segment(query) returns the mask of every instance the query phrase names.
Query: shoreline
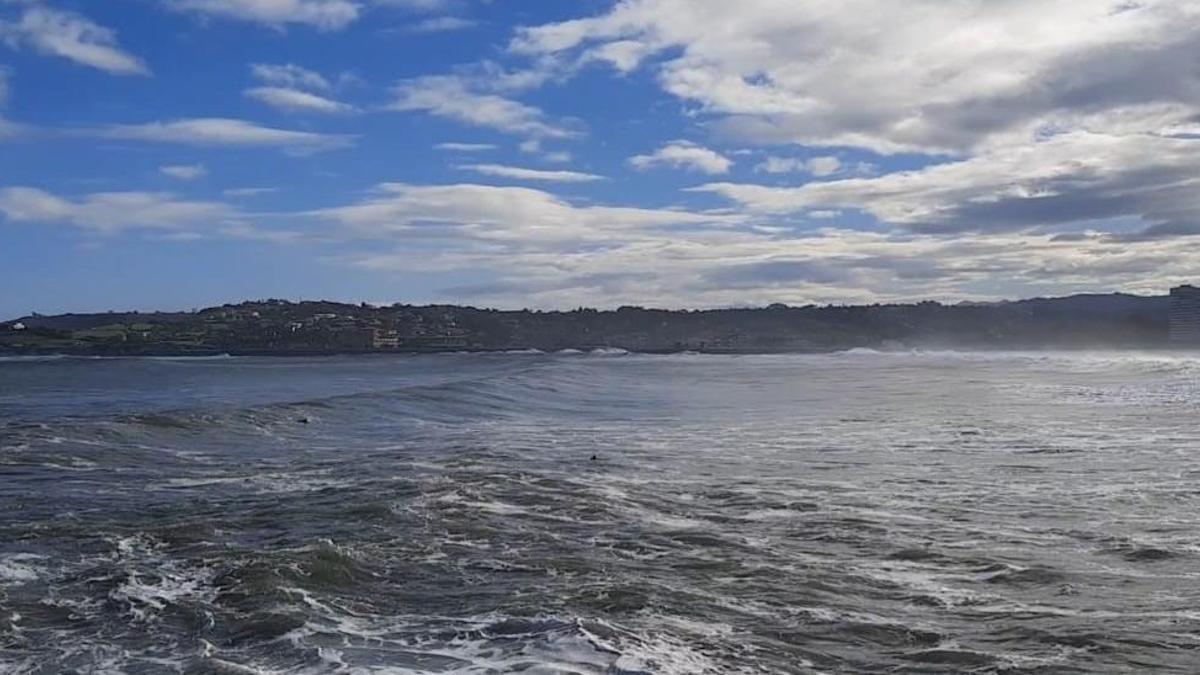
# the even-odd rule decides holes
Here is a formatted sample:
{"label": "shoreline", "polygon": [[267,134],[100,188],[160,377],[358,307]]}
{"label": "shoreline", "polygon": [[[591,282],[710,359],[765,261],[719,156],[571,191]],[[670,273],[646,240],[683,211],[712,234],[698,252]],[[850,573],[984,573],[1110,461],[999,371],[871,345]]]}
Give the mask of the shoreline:
{"label": "shoreline", "polygon": [[517,355],[625,354],[638,355],[722,355],[733,356],[772,355],[813,355],[847,353],[857,350],[887,354],[952,352],[973,353],[1034,352],[1138,352],[1200,354],[1200,349],[1169,345],[933,345],[896,347],[854,345],[835,348],[817,349],[744,350],[682,349],[631,349],[609,346],[569,347],[546,349],[535,347],[365,350],[227,350],[198,351],[168,350],[125,351],[91,350],[44,351],[38,350],[0,350],[0,358],[181,358],[209,359],[226,357],[299,358],[350,356],[400,356],[462,354]]}

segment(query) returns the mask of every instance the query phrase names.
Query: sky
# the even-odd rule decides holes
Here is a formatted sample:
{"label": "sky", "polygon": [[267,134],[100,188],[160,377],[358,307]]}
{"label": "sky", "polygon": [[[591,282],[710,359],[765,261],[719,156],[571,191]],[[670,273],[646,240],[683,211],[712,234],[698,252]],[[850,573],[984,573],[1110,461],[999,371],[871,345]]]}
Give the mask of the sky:
{"label": "sky", "polygon": [[1104,291],[1157,293],[1200,274],[1200,0],[186,0],[0,0],[0,318],[36,312],[185,309],[256,298],[467,304],[504,308],[614,307],[628,304],[671,308],[1000,299]]}

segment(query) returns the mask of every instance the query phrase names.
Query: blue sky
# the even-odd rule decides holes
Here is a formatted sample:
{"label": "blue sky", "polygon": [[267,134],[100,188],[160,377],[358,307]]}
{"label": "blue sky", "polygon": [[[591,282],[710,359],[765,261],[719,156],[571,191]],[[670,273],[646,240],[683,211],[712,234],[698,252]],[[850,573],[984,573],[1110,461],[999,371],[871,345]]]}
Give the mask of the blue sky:
{"label": "blue sky", "polygon": [[1011,297],[1102,290],[1158,292],[1197,273],[1200,83],[1193,59],[1200,42],[1200,1],[1023,0],[790,2],[697,0],[559,1],[545,0],[0,0],[0,317],[38,312],[185,308],[263,297],[555,308],[640,304],[669,307]]}

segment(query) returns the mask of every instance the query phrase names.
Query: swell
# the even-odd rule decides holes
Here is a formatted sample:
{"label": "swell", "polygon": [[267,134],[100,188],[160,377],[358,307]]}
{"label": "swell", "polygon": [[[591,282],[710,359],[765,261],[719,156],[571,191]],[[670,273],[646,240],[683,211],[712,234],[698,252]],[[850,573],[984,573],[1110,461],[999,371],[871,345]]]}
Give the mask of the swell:
{"label": "swell", "polygon": [[143,443],[212,434],[268,434],[312,427],[326,423],[365,427],[383,422],[430,423],[452,423],[469,419],[501,418],[542,413],[553,415],[616,415],[631,408],[628,392],[595,381],[603,372],[582,362],[573,364],[551,359],[532,361],[521,359],[497,371],[454,376],[434,383],[415,381],[377,389],[323,396],[297,396],[290,400],[240,406],[194,406],[109,415],[98,418],[78,417],[0,422],[0,433],[8,446],[34,442],[119,444],[123,441]]}

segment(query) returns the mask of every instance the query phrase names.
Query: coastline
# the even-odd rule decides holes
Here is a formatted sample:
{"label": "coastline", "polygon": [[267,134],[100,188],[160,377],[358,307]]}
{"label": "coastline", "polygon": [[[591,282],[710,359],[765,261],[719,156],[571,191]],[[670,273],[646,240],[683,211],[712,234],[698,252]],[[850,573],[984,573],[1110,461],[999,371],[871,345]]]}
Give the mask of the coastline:
{"label": "coastline", "polygon": [[199,359],[228,357],[301,358],[349,356],[405,356],[463,354],[512,355],[517,354],[560,355],[609,353],[639,355],[716,355],[739,356],[768,355],[813,355],[845,353],[860,350],[885,354],[952,352],[975,353],[1030,352],[1067,352],[1078,353],[1094,351],[1109,352],[1200,353],[1200,349],[1190,349],[1176,345],[1140,345],[1118,344],[1062,345],[1033,344],[995,345],[906,345],[902,346],[852,345],[816,349],[628,349],[617,346],[589,346],[548,349],[526,346],[487,348],[437,348],[373,350],[273,350],[265,349],[159,350],[0,350],[0,358],[191,358]]}
{"label": "coastline", "polygon": [[31,315],[0,324],[0,354],[103,356],[321,356],[359,354],[427,354],[436,353],[621,349],[636,353],[777,354],[829,353],[859,348],[881,350],[1165,350],[1187,345],[1169,297],[1110,294],[1035,299],[1005,303],[943,305],[932,302],[894,305],[737,308],[709,310],[663,310],[633,307],[604,310],[580,309],[569,311],[494,310],[460,306],[354,305],[322,301],[297,303],[281,300],[252,301],[184,313],[176,312]]}

